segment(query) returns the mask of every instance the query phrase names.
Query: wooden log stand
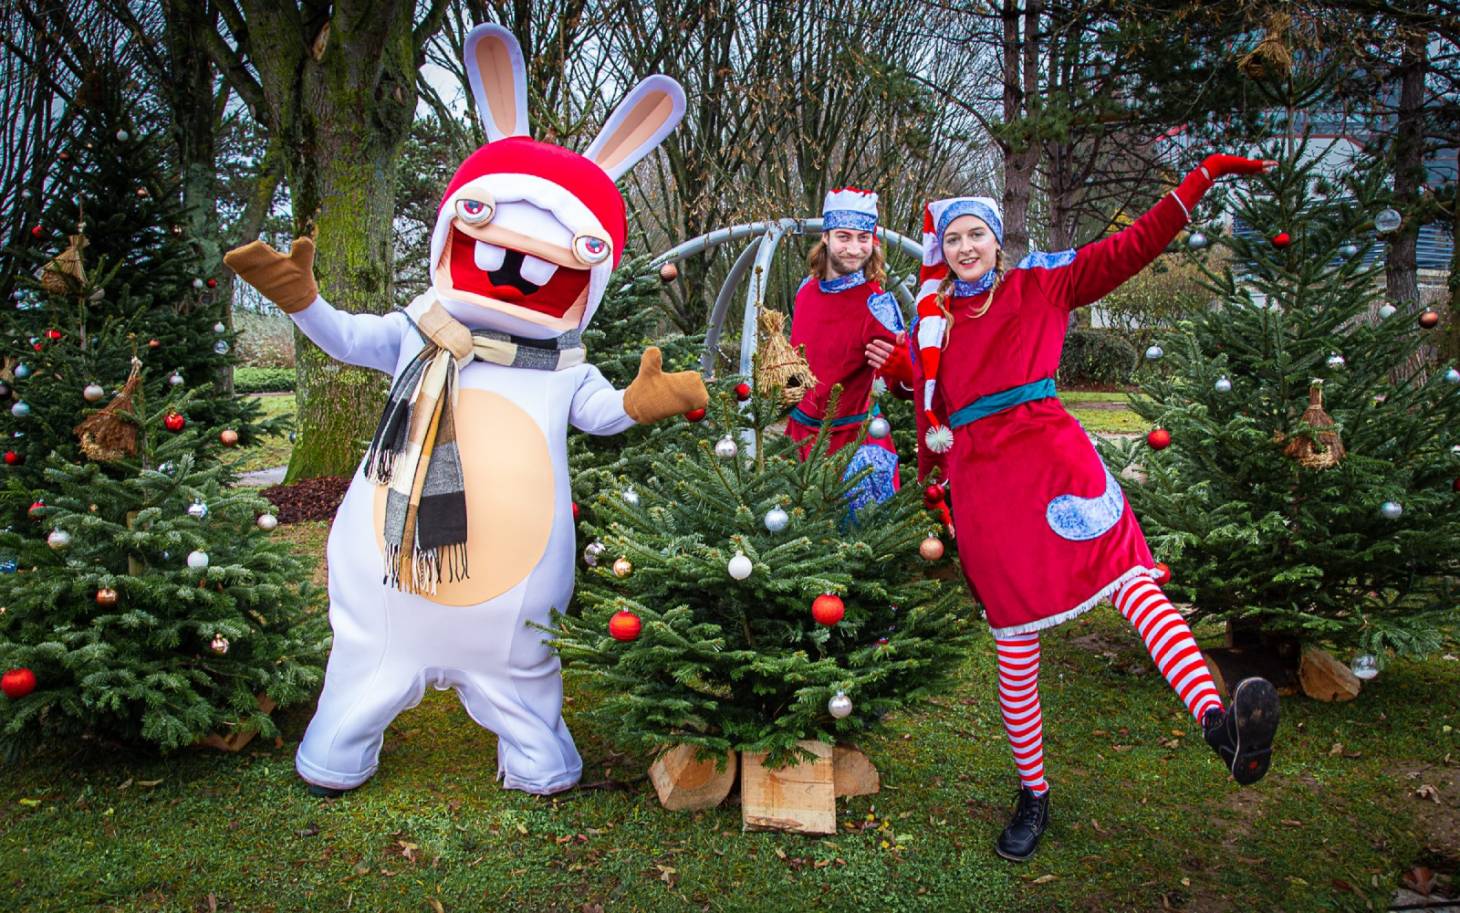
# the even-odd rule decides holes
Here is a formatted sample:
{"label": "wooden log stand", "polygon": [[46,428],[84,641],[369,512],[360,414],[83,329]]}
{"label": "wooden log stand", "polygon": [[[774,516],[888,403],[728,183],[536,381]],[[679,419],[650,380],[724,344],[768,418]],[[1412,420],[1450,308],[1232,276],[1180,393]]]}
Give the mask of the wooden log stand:
{"label": "wooden log stand", "polygon": [[[837,797],[876,794],[880,789],[880,775],[868,757],[853,745],[830,745],[814,741],[801,741],[797,744],[814,758],[775,771],[764,766],[765,753],[741,753],[739,769],[743,829],[749,830],[778,830],[809,834],[835,834]],[[736,778],[736,759],[733,753],[724,758],[723,768],[713,759],[697,762],[693,746],[680,745],[659,754],[648,771],[662,805],[669,810],[696,810],[716,807],[726,798]]]}

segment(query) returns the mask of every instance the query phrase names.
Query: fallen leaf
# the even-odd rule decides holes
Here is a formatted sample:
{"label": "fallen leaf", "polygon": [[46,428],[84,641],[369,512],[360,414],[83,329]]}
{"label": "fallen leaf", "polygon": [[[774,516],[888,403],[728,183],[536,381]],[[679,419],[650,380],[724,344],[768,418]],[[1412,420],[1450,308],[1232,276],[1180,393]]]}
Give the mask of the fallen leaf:
{"label": "fallen leaf", "polygon": [[444,909],[443,906],[439,900],[435,898],[428,898],[428,902],[435,913],[444,913]]}
{"label": "fallen leaf", "polygon": [[1414,796],[1418,798],[1431,800],[1437,804],[1441,804],[1441,799],[1437,788],[1429,784],[1424,784],[1414,791]]}
{"label": "fallen leaf", "polygon": [[134,782],[133,778],[129,778],[122,783],[117,787],[119,791],[121,790],[125,790],[131,786]]}
{"label": "fallen leaf", "polygon": [[1108,831],[1101,826],[1100,822],[1096,819],[1092,818],[1091,823],[1092,828],[1098,833],[1102,835],[1108,834]]}
{"label": "fallen leaf", "polygon": [[779,858],[783,860],[787,859],[787,854],[784,849],[780,847],[776,847],[774,850],[775,855]]}
{"label": "fallen leaf", "polygon": [[1031,883],[1037,885],[1049,883],[1056,880],[1057,876],[1053,874],[1045,874],[1034,879]]}
{"label": "fallen leaf", "polygon": [[1330,749],[1328,753],[1329,757],[1340,756],[1344,753],[1344,747],[1341,743],[1335,742]]}
{"label": "fallen leaf", "polygon": [[23,806],[31,808],[37,807],[42,804],[42,800],[33,798],[21,798],[17,801]]}
{"label": "fallen leaf", "polygon": [[216,895],[214,893],[210,892],[207,896],[206,900],[209,913],[216,913],[218,906]]}
{"label": "fallen leaf", "polygon": [[1421,866],[1415,866],[1401,877],[1401,883],[1407,888],[1419,894],[1427,896],[1431,894],[1435,885],[1436,875],[1434,871],[1427,867]]}
{"label": "fallen leaf", "polygon": [[1281,823],[1286,826],[1293,827],[1302,827],[1303,823],[1301,821],[1294,819],[1281,819]]}
{"label": "fallen leaf", "polygon": [[305,828],[296,831],[296,836],[303,837],[308,837],[313,836],[319,833],[319,828],[317,824],[311,821]]}
{"label": "fallen leaf", "polygon": [[165,778],[158,778],[160,779],[148,780],[142,780],[136,782],[139,787],[151,788],[163,783]]}

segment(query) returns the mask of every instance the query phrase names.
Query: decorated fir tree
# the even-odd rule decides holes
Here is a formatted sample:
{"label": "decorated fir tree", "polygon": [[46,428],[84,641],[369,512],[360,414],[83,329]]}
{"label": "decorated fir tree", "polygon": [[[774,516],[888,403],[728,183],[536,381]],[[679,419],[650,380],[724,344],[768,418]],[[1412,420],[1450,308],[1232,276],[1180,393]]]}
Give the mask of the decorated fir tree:
{"label": "decorated fir tree", "polygon": [[167,162],[167,139],[137,120],[124,88],[128,81],[98,72],[84,81],[73,109],[73,132],[57,155],[47,193],[24,201],[34,210],[30,234],[4,258],[16,271],[0,280],[13,293],[0,312],[0,339],[6,347],[0,371],[0,430],[8,482],[28,489],[40,485],[45,456],[54,451],[72,460],[82,458],[81,442],[74,429],[89,411],[107,406],[129,376],[134,353],[144,361],[144,394],[157,403],[170,388],[192,391],[186,419],[212,431],[197,442],[205,452],[249,443],[265,431],[256,402],[217,388],[220,372],[233,361],[233,339],[213,277],[200,275],[196,245],[186,235],[179,186]]}
{"label": "decorated fir tree", "polygon": [[586,509],[581,530],[586,544],[576,612],[559,616],[554,642],[570,668],[586,673],[603,698],[597,710],[624,744],[653,750],[688,744],[710,756],[733,751],[766,752],[773,768],[800,760],[797,740],[839,741],[876,727],[886,713],[913,705],[938,690],[974,634],[963,587],[926,576],[943,551],[936,520],[912,485],[882,504],[868,503],[852,514],[847,495],[866,473],[846,471],[855,447],[827,456],[823,439],[809,461],[799,463],[789,440],[768,430],[782,410],[777,390],[756,389],[729,377],[712,394],[710,414],[653,428],[633,461],[639,475],[617,476],[603,469],[579,474],[576,489]]}
{"label": "decorated fir tree", "polygon": [[265,501],[230,489],[231,475],[219,455],[278,424],[257,422],[258,406],[218,388],[219,371],[231,361],[231,338],[210,277],[199,276],[161,138],[133,119],[121,79],[92,75],[77,95],[74,137],[59,154],[45,199],[28,201],[38,209],[28,243],[5,260],[17,268],[0,283],[16,291],[0,313],[0,338],[6,345],[0,388],[5,473],[0,542],[0,740],[7,755],[47,738],[86,734],[175,748],[206,736],[273,730],[264,707],[304,699],[321,673],[323,621],[309,614],[311,598],[302,565],[266,537],[274,522]]}
{"label": "decorated fir tree", "polygon": [[26,518],[0,536],[0,668],[6,669],[0,711],[0,741],[9,756],[44,739],[87,734],[173,749],[212,735],[250,731],[275,732],[266,710],[308,698],[320,679],[326,630],[302,563],[268,536],[277,524],[267,503],[250,490],[229,488],[225,466],[199,455],[205,431],[180,421],[191,400],[184,394],[154,405],[143,396],[134,401],[136,455],[74,463],[54,456],[45,464],[42,495],[24,510]]}
{"label": "decorated fir tree", "polygon": [[1149,478],[1126,489],[1157,554],[1175,574],[1169,588],[1195,605],[1196,614],[1270,637],[1284,636],[1362,656],[1366,665],[1389,652],[1418,656],[1435,649],[1459,618],[1455,575],[1460,572],[1460,372],[1426,357],[1440,321],[1435,313],[1384,300],[1382,267],[1365,260],[1375,234],[1394,230],[1399,215],[1385,208],[1379,175],[1356,170],[1333,180],[1316,172],[1318,158],[1305,146],[1266,150],[1283,164],[1234,201],[1235,216],[1252,231],[1213,239],[1233,256],[1205,278],[1215,305],[1163,335],[1148,356],[1161,356],[1131,404],[1153,429],[1146,440],[1102,448],[1112,468],[1140,464]]}

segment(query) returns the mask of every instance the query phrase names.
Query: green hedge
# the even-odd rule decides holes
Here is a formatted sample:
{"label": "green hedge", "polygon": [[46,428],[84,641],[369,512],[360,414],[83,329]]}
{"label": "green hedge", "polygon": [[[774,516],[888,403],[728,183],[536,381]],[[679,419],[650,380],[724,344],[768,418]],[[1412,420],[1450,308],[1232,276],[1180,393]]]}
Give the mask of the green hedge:
{"label": "green hedge", "polygon": [[1127,384],[1138,362],[1138,354],[1134,345],[1117,331],[1096,329],[1075,329],[1068,333],[1058,369],[1058,381],[1062,387],[1096,384]]}
{"label": "green hedge", "polygon": [[234,369],[234,383],[235,391],[242,394],[293,391],[295,387],[295,368],[256,367],[240,366]]}

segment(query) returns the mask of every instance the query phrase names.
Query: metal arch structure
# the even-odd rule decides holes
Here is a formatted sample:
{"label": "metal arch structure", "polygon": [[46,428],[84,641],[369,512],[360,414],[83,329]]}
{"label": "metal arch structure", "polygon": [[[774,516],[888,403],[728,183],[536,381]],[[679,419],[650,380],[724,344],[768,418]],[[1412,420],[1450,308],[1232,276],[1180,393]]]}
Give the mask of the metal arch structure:
{"label": "metal arch structure", "polygon": [[[718,350],[718,341],[736,291],[750,273],[746,290],[739,363],[740,374],[749,374],[757,340],[756,326],[771,264],[781,240],[788,235],[821,234],[822,218],[784,218],[742,224],[716,230],[687,241],[656,256],[650,263],[655,269],[709,251],[723,244],[746,240],[746,244],[734,261],[716,297],[707,328],[706,343],[701,363],[701,372],[707,375],[712,371]],[[921,263],[922,247],[920,242],[878,226],[877,235],[885,243],[897,245]],[[889,281],[892,290],[904,306],[911,307],[913,302],[911,287],[915,274]]]}

